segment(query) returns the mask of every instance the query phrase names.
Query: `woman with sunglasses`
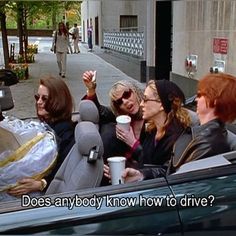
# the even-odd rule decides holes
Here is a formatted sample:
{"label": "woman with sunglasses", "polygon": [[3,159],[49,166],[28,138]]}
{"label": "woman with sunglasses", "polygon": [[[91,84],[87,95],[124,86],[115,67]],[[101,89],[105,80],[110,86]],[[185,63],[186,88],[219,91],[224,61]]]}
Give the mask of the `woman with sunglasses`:
{"label": "woman with sunglasses", "polygon": [[[235,95],[236,87],[236,77],[223,73],[213,73],[207,75],[200,80],[198,84],[197,103],[197,113],[200,123],[200,125],[192,127],[191,129],[186,129],[184,133],[178,138],[174,145],[172,157],[168,165],[156,168],[148,168],[140,170],[136,170],[131,168],[128,168],[124,171],[123,176],[126,182],[131,182],[144,179],[148,179],[160,177],[175,172],[182,165],[188,162],[212,156],[231,151],[231,147],[227,137],[228,135],[225,125],[226,122],[233,122],[236,118],[236,93]],[[147,108],[144,105],[144,114]]]}
{"label": "woman with sunglasses", "polygon": [[[143,93],[142,89],[138,86],[136,82],[132,81],[122,80],[115,83],[112,87],[109,92],[110,100],[110,107],[103,106],[99,102],[96,93],[96,83],[93,79],[94,73],[93,71],[86,71],[83,75],[83,81],[87,89],[87,95],[82,99],[89,99],[93,101],[96,105],[99,111],[100,119],[100,132],[104,145],[104,159],[113,156],[119,155],[126,156],[128,166],[133,165],[135,161],[131,158],[133,150],[132,147],[134,143],[138,140],[142,143],[146,134],[145,129],[144,121],[142,118],[142,112],[140,106],[141,101],[143,97]],[[131,118],[131,125],[132,131],[127,137],[125,142],[117,138],[116,131],[116,117],[120,115],[129,115]]]}
{"label": "woman with sunglasses", "polygon": [[75,142],[74,139],[74,129],[76,124],[72,121],[73,99],[71,94],[67,86],[63,80],[59,79],[49,76],[45,76],[40,79],[39,84],[38,91],[36,95],[35,94],[37,117],[42,121],[47,123],[55,132],[58,143],[58,154],[57,161],[50,175],[41,180],[35,180],[31,178],[25,178],[18,181],[18,186],[10,189],[8,193],[15,196],[19,196],[32,192],[41,191],[45,191],[47,186],[49,185],[60,166]]}

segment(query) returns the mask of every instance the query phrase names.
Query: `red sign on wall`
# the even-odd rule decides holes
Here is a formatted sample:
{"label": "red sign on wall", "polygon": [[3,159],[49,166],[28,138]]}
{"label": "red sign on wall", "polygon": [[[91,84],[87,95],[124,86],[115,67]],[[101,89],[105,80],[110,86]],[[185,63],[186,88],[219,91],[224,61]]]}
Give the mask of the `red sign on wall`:
{"label": "red sign on wall", "polygon": [[228,46],[228,39],[222,38],[214,38],[213,41],[213,53],[227,54]]}

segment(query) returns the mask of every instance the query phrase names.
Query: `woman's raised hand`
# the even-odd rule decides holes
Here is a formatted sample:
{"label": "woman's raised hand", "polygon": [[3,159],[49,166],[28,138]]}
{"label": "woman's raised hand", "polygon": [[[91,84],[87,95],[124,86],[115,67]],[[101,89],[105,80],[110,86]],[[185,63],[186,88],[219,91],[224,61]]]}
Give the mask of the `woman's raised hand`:
{"label": "woman's raised hand", "polygon": [[96,71],[85,71],[83,74],[83,81],[85,85],[87,88],[87,95],[89,96],[93,96],[96,92],[96,79],[93,78],[96,76]]}

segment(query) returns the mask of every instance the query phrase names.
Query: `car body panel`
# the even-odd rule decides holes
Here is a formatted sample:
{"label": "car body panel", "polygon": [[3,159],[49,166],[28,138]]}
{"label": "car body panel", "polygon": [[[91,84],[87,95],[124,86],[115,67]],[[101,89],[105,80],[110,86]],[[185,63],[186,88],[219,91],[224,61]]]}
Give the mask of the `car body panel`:
{"label": "car body panel", "polygon": [[[164,198],[172,193],[166,183],[164,178],[161,179],[141,182],[136,184],[136,186],[132,184],[126,185],[102,187],[88,190],[85,195],[82,191],[75,193],[81,198],[91,198],[95,196],[103,198],[101,209],[96,209],[96,207],[75,207],[70,210],[66,207],[54,207],[56,206],[32,208],[21,210],[14,212],[2,213],[0,216],[0,233],[14,234],[23,233],[49,233],[58,234],[62,231],[71,234],[112,234],[130,234],[143,233],[156,234],[166,232],[181,232],[181,227],[178,214],[176,208],[169,208],[161,204],[161,207],[157,206],[151,206],[154,202],[149,202],[149,206],[144,206],[144,200],[148,199],[151,201],[155,198]],[[112,197],[122,199],[133,199],[136,204],[129,204],[122,203],[124,206],[117,207],[109,201]],[[60,195],[50,196],[54,200],[59,197],[65,199],[73,195]],[[168,224],[164,223],[168,220]],[[141,205],[140,200],[143,201]]]}

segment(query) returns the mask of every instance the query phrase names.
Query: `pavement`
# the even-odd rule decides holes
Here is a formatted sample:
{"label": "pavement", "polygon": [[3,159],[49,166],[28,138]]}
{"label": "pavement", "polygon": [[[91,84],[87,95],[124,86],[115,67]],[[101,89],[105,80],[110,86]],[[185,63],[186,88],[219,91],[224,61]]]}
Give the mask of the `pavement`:
{"label": "pavement", "polygon": [[[93,52],[88,52],[87,45],[79,44],[81,53],[77,54],[68,54],[67,61],[67,71],[66,78],[63,79],[67,84],[73,96],[75,104],[75,111],[78,111],[78,107],[79,103],[86,92],[86,89],[82,80],[82,75],[85,70],[97,70],[97,94],[101,104],[108,105],[109,103],[109,98],[108,93],[112,85],[116,82],[124,79],[137,81],[97,55],[105,53],[102,49],[94,47]],[[56,61],[56,55],[51,52],[49,44],[39,44],[39,53],[35,55],[35,63],[29,64],[29,80],[21,80],[18,84],[11,86],[11,90],[14,101],[14,108],[6,112],[8,114],[20,118],[30,117],[35,116],[35,107],[34,94],[37,92],[39,79],[41,76],[50,74],[59,79],[61,79],[58,74],[58,69]],[[140,84],[144,89],[145,84]]]}

